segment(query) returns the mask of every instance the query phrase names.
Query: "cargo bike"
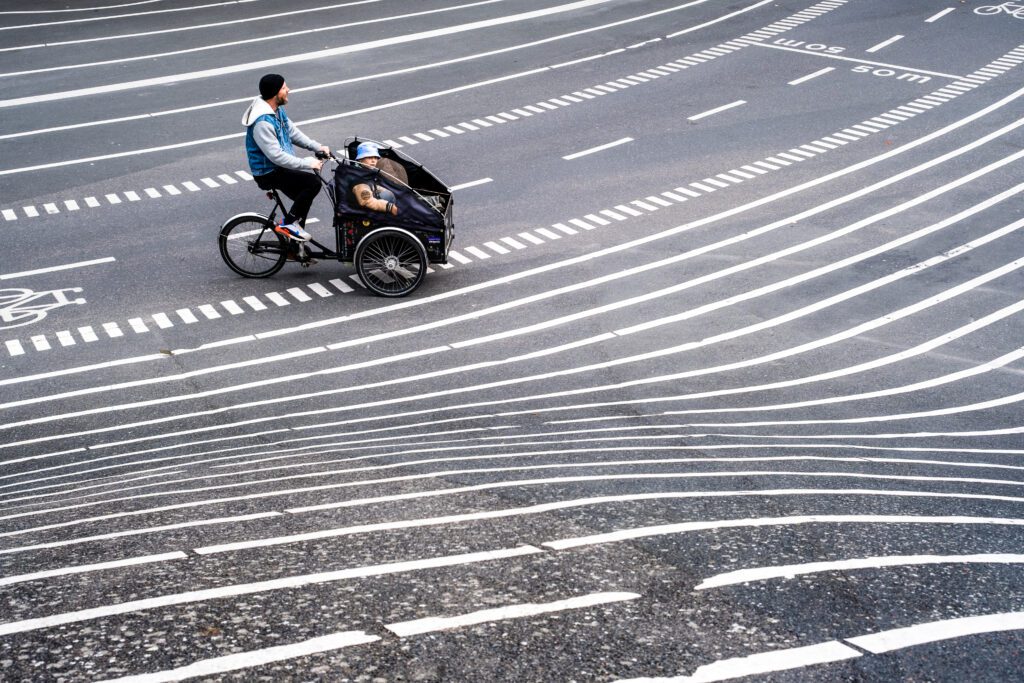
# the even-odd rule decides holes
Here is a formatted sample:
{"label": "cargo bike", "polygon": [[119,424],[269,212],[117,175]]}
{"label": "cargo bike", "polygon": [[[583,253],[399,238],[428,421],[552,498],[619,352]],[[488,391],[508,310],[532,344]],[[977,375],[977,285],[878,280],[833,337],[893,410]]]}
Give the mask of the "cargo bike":
{"label": "cargo bike", "polygon": [[[430,263],[446,264],[454,233],[451,189],[413,159],[382,143],[356,137],[346,143],[343,157],[332,153],[333,173],[329,180],[318,174],[334,209],[332,226],[335,242],[334,250],[313,239],[306,243],[297,244],[274,231],[277,215],[286,215],[286,209],[276,189],[265,193],[276,204],[268,215],[253,212],[236,215],[222,225],[219,237],[220,252],[227,265],[236,273],[251,278],[266,278],[276,273],[290,260],[309,266],[316,259],[354,263],[359,278],[368,290],[385,297],[401,297],[409,294],[422,284]],[[388,193],[398,210],[397,216],[368,210],[358,205],[352,188],[364,183]],[[372,142],[379,147],[380,160],[377,169],[355,162],[356,149],[363,142]]]}

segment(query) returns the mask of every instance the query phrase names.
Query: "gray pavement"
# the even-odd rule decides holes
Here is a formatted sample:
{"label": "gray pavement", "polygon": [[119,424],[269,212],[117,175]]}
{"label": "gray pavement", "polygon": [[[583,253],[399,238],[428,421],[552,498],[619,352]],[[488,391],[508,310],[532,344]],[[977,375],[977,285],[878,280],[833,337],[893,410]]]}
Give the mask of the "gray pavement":
{"label": "gray pavement", "polygon": [[[0,9],[0,74],[7,98],[0,136],[0,514],[0,679],[15,681],[323,680],[328,681],[1019,681],[1024,628],[1022,339],[1024,12],[1016,3],[921,3],[872,0],[376,2],[9,2]],[[417,160],[454,188],[456,237],[450,255],[409,298],[389,300],[368,293],[349,263],[290,264],[270,279],[241,279],[220,260],[216,235],[227,217],[270,207],[247,173],[240,116],[264,72],[282,72],[293,91],[288,113],[309,135],[338,149],[353,136],[379,139]],[[321,194],[309,230],[332,244],[331,205]]]}

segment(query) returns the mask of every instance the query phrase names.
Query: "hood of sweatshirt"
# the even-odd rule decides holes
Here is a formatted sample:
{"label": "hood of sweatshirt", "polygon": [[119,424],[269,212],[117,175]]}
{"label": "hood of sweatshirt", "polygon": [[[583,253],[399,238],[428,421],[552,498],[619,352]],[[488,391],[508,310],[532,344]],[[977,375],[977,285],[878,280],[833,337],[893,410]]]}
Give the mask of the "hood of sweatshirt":
{"label": "hood of sweatshirt", "polygon": [[243,114],[241,122],[243,127],[249,127],[261,116],[268,114],[274,115],[275,111],[270,106],[267,102],[259,97],[255,97]]}

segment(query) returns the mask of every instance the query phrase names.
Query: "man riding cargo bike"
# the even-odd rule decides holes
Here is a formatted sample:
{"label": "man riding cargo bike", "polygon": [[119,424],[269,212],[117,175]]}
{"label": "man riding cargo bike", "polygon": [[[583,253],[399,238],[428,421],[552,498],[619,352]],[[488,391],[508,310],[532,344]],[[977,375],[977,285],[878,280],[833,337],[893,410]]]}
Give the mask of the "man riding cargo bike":
{"label": "man riding cargo bike", "polygon": [[[288,101],[288,88],[282,77],[270,73],[260,81],[260,97],[252,102],[242,121],[247,125],[246,148],[255,182],[275,204],[269,215],[248,212],[231,218],[222,225],[219,240],[221,256],[232,270],[247,277],[267,277],[279,271],[289,258],[307,266],[317,258],[354,262],[361,283],[378,295],[393,297],[408,295],[421,284],[430,263],[446,263],[454,232],[452,191],[416,161],[379,142],[356,138],[346,143],[344,155],[331,154],[329,148],[304,135],[286,116],[283,105]],[[333,225],[336,243],[333,250],[316,241],[304,228],[309,209],[321,186],[325,186],[334,208]],[[329,183],[319,173],[327,160],[333,161],[333,178]],[[316,152],[316,158],[301,158],[294,155],[294,145]],[[279,192],[294,200],[290,210],[285,210]]]}

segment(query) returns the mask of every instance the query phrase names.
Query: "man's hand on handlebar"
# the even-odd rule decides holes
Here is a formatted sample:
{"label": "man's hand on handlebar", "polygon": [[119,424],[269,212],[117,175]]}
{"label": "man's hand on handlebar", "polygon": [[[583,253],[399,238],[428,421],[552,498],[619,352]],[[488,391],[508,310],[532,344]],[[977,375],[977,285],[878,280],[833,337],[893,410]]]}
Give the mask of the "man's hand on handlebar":
{"label": "man's hand on handlebar", "polygon": [[312,167],[318,172],[321,170],[326,160],[331,158],[330,148],[326,146],[323,146],[315,152],[315,158],[319,161]]}

